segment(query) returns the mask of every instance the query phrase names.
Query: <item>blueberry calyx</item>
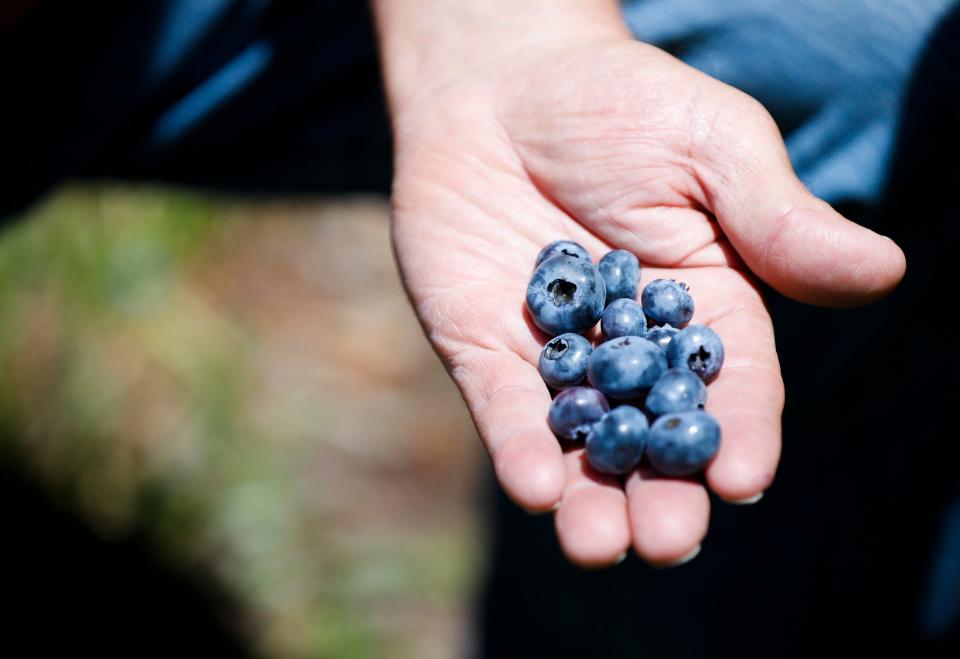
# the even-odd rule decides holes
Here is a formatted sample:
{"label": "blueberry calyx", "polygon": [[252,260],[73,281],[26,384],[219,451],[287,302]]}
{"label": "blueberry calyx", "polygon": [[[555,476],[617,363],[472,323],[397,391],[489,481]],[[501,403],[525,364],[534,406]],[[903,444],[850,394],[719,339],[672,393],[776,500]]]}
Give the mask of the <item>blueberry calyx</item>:
{"label": "blueberry calyx", "polygon": [[577,288],[575,283],[562,279],[556,279],[548,284],[547,291],[551,296],[555,304],[559,306],[566,305],[573,301]]}
{"label": "blueberry calyx", "polygon": [[688,359],[689,368],[696,372],[701,372],[705,369],[711,354],[702,346],[700,346],[697,352],[690,355]]}
{"label": "blueberry calyx", "polygon": [[547,349],[544,354],[548,359],[555,360],[560,358],[567,350],[569,346],[565,340],[561,338],[557,338],[547,343]]}

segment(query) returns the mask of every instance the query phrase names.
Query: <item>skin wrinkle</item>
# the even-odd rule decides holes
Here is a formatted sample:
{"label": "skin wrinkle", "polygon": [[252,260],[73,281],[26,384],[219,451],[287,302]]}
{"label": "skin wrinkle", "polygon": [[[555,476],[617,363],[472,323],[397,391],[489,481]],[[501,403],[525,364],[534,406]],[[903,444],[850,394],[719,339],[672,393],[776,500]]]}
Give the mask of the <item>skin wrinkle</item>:
{"label": "skin wrinkle", "polygon": [[[728,121],[718,106],[716,118],[712,122],[712,139],[699,145],[700,149],[691,155],[689,162],[706,197],[706,206],[712,209],[724,228],[737,228],[736,237],[749,245],[759,228],[751,228],[736,220],[737,216],[745,217],[750,214],[746,209],[756,207],[758,192],[769,179],[770,171],[777,171],[768,162],[766,172],[757,154],[766,150],[749,146],[739,133],[719,131],[718,126],[733,126],[750,125],[747,115],[751,113],[758,116],[754,128],[762,124],[769,126],[772,122],[768,112],[753,99],[743,94],[736,94],[747,102],[738,104],[739,115]],[[773,123],[773,131],[779,140],[779,131]],[[723,149],[717,149],[719,144],[723,145]],[[782,149],[784,159],[787,153]]]}
{"label": "skin wrinkle", "polygon": [[[654,205],[631,198],[636,192],[645,191],[649,186],[649,180],[644,180],[633,184],[637,187],[628,187],[622,192],[620,197],[614,196],[602,203],[604,215],[612,220],[613,225],[632,238],[637,245],[635,251],[643,255],[646,260],[656,260],[668,263],[679,259],[671,258],[657,259],[651,255],[658,254],[668,250],[665,245],[653,245],[648,238],[640,236],[639,231],[645,224],[643,220],[650,217],[652,211],[671,209],[684,210],[693,210],[689,203],[672,205],[660,203]],[[682,238],[675,231],[671,239],[676,242],[683,242]],[[693,251],[702,247],[704,243],[695,247]],[[630,219],[636,215],[635,221]],[[617,202],[622,199],[626,201]]]}
{"label": "skin wrinkle", "polygon": [[[539,377],[534,366],[515,353],[473,345],[450,357],[449,362],[451,371],[455,371],[471,384],[465,391],[476,397],[473,412],[478,413],[490,403],[492,398],[500,389],[514,387],[518,390],[547,394],[546,386]],[[535,384],[521,384],[500,378],[499,371],[493,372],[491,364],[500,367],[504,365],[521,367],[517,369],[509,369],[518,374],[522,373],[524,379],[530,380]],[[497,383],[489,390],[485,388],[485,382]]]}
{"label": "skin wrinkle", "polygon": [[[482,390],[482,386],[477,385],[475,411],[478,417],[482,416],[488,407],[492,404],[498,402],[500,397],[510,394],[521,393],[528,393],[537,394],[538,392],[528,386],[509,383],[495,387],[492,391],[488,392]],[[476,378],[479,380],[483,378]]]}
{"label": "skin wrinkle", "polygon": [[745,269],[745,265],[739,255],[719,228],[715,228],[713,239],[705,242],[699,249],[695,249],[671,263],[674,268],[686,269],[698,267],[710,267],[725,268],[741,272]]}
{"label": "skin wrinkle", "polygon": [[[696,228],[692,227],[685,232],[675,231],[673,239],[669,238],[659,238],[657,242],[648,239],[637,252],[642,255],[645,263],[672,266],[683,261],[693,253],[700,251],[714,242],[713,236],[701,238],[698,242],[694,238],[698,232]],[[630,235],[634,236],[645,227],[648,227],[648,233],[655,233],[649,229],[650,222],[656,211],[671,210],[671,208],[653,207],[655,208],[638,209],[618,215],[621,219],[616,223],[621,226],[634,226],[638,228],[630,231]],[[684,242],[693,245],[686,251],[676,254]],[[638,219],[630,220],[635,214]],[[654,258],[651,254],[659,255]],[[675,213],[672,217],[678,217]]]}
{"label": "skin wrinkle", "polygon": [[[505,343],[492,340],[494,336],[510,336],[509,332],[497,333],[487,331],[475,332],[462,327],[490,327],[483,315],[477,311],[472,301],[464,302],[464,296],[442,293],[424,297],[416,303],[417,316],[422,318],[428,338],[435,343],[442,357],[454,353],[458,346],[462,349],[477,347],[495,351],[503,350],[508,347]],[[476,285],[482,291],[486,286]]]}
{"label": "skin wrinkle", "polygon": [[[531,250],[539,250],[541,239],[534,234],[541,234],[545,225],[554,226],[558,232],[563,231],[563,220],[570,220],[553,214],[542,214],[540,205],[535,205],[530,209],[534,212],[519,213],[511,208],[504,213],[516,220],[509,224],[513,230],[522,229],[529,242]],[[427,172],[424,178],[432,184],[440,195],[458,201],[468,200],[480,217],[488,218],[487,212],[483,210],[484,205],[489,205],[490,200],[489,196],[479,195],[472,199],[464,196],[462,188],[458,186],[450,186],[438,181]],[[493,226],[497,232],[505,230],[504,223],[496,222],[490,222],[483,227]],[[484,228],[483,235],[476,236],[484,241],[488,241],[489,235],[489,229]],[[526,179],[513,175],[518,182],[528,183],[530,179]],[[502,246],[490,251],[495,254],[502,254]],[[450,168],[441,168],[443,172]],[[434,220],[441,224],[440,220]]]}
{"label": "skin wrinkle", "polygon": [[[445,363],[449,363],[453,356],[466,349],[475,347],[472,338],[464,335],[458,325],[454,324],[451,331],[444,331],[430,330],[427,337],[435,347],[437,353]],[[445,321],[446,314],[438,314],[434,316],[423,316],[429,319],[429,325],[437,326]],[[485,348],[487,346],[479,346]]]}
{"label": "skin wrinkle", "polygon": [[[598,214],[601,222],[607,217],[604,209],[596,204],[593,196],[592,189],[586,182],[584,178],[583,170],[577,167],[570,156],[570,148],[568,143],[564,141],[561,144],[560,162],[564,165],[568,172],[572,172],[574,180],[583,195],[585,193],[588,206],[593,207]],[[576,214],[570,213],[568,209],[564,208],[572,217],[576,217]],[[597,231],[593,230],[599,239],[603,240]]]}
{"label": "skin wrinkle", "polygon": [[738,259],[732,247],[725,241],[712,241],[706,244],[701,248],[681,258],[673,264],[676,268],[704,267],[721,267],[736,268]]}
{"label": "skin wrinkle", "polygon": [[[476,257],[486,259],[484,249],[470,242],[464,234],[460,233],[455,236],[449,236],[445,234],[456,233],[453,229],[441,224],[435,224],[432,231],[424,238],[435,239],[450,239],[451,250],[434,255],[441,263],[433,262],[432,267],[412,268],[406,273],[418,287],[418,294],[430,293],[436,290],[453,293],[463,287],[472,285],[489,284],[489,271],[472,269],[467,265]],[[450,280],[442,285],[438,285],[432,277],[433,271],[438,265],[443,265],[450,274]],[[491,270],[508,260],[504,257],[490,259],[485,265]],[[461,247],[462,251],[456,250],[457,246]],[[470,260],[463,257],[471,256]]]}
{"label": "skin wrinkle", "polygon": [[[591,237],[595,243],[600,243],[607,249],[609,249],[608,243],[601,235],[592,229],[576,221],[574,215],[557,199],[549,191],[549,187],[545,183],[541,181],[534,171],[524,165],[524,170],[531,184],[546,201],[556,207],[566,215],[567,219],[574,223],[578,227],[584,229]],[[522,154],[518,152],[518,156],[522,158]]]}
{"label": "skin wrinkle", "polygon": [[[599,214],[591,219],[591,224],[595,223],[599,224],[605,218],[609,220],[608,224],[620,229],[621,233],[629,235],[637,244],[633,245],[633,250],[646,260],[650,260],[650,254],[664,251],[662,247],[653,246],[633,228],[627,220],[621,219],[621,214],[610,210],[610,202],[601,203],[596,200],[591,193],[589,197],[594,209]],[[528,174],[539,190],[543,191],[546,187],[544,183],[539,182],[539,178],[536,173],[536,168],[528,168]],[[692,249],[691,252],[699,250],[711,241],[708,240]],[[586,183],[582,174],[578,174],[580,187],[584,187]],[[660,204],[652,209],[674,208]],[[637,212],[649,211],[651,208],[639,208]],[[602,238],[598,236],[605,244],[609,244],[606,237]],[[561,205],[558,200],[551,198],[551,202]],[[567,213],[571,213],[570,209],[563,208]],[[582,168],[575,171],[582,172],[586,170]],[[716,235],[711,228],[711,236]],[[704,222],[710,222],[705,217]]]}
{"label": "skin wrinkle", "polygon": [[[610,208],[616,204],[611,201],[600,202],[593,191],[598,188],[586,181],[584,172],[587,168],[572,168],[568,165],[567,169],[573,169],[577,186],[585,197],[589,208],[587,212],[589,217],[592,210],[593,221],[599,224],[605,222],[615,229],[619,229],[621,235],[629,236],[634,242],[634,250],[642,256],[647,255],[654,251],[654,247],[649,243],[649,239],[640,233],[629,220],[623,218],[622,214]],[[669,259],[673,261],[679,261],[709,244],[709,239],[696,245],[680,258]],[[569,163],[570,159],[569,146],[560,154],[562,162]],[[688,108],[688,113],[691,117],[695,115],[692,104]],[[530,175],[534,180],[538,180],[534,170]],[[712,132],[712,128],[703,134],[708,135]],[[657,248],[656,252],[663,252],[662,248]],[[598,150],[605,151],[602,145]],[[712,121],[716,121],[716,112]],[[564,146],[570,143],[566,140]],[[540,183],[539,188],[545,187]],[[690,195],[681,195],[688,198]],[[707,218],[703,219],[708,222]]]}
{"label": "skin wrinkle", "polygon": [[715,133],[719,114],[719,110],[715,109],[708,124],[708,128],[705,132],[697,129],[703,123],[700,119],[705,107],[710,107],[703,102],[703,91],[706,81],[700,81],[694,87],[693,93],[688,95],[683,107],[685,120],[680,123],[688,128],[685,132],[687,139],[680,142],[677,150],[684,161],[693,162],[698,160],[697,155],[704,149],[704,145],[712,144],[711,138]]}
{"label": "skin wrinkle", "polygon": [[[764,279],[772,278],[776,280],[776,273],[784,271],[787,265],[786,258],[778,246],[783,243],[788,231],[795,229],[800,218],[798,214],[805,210],[791,204],[783,211],[775,217],[762,243],[755,268]],[[776,266],[769,265],[776,262]]]}
{"label": "skin wrinkle", "polygon": [[[613,213],[645,208],[653,206],[667,208],[689,209],[694,210],[695,206],[686,192],[681,190],[674,168],[650,163],[639,166],[633,153],[629,153],[605,166],[604,170],[612,180],[625,180],[630,182],[625,185],[617,186],[605,195],[612,198],[605,204],[613,207]],[[614,187],[611,183],[607,181],[607,187]],[[624,164],[617,167],[621,159]]]}
{"label": "skin wrinkle", "polygon": [[[610,215],[605,207],[599,204],[595,199],[593,189],[585,180],[583,170],[572,163],[569,154],[569,148],[565,143],[564,153],[561,160],[568,169],[573,172],[573,176],[581,191],[581,194],[586,196],[587,206],[593,209],[597,219],[597,224],[602,225],[605,221],[608,223],[617,221]],[[634,235],[635,241],[643,247],[645,241]]]}
{"label": "skin wrinkle", "polygon": [[[502,224],[490,220],[477,204],[482,203],[482,199],[470,200],[476,219],[465,226],[442,221],[440,216],[419,222],[420,231],[418,237],[422,240],[429,230],[434,234],[443,235],[455,249],[448,250],[441,255],[448,255],[460,250],[467,254],[483,253],[486,260],[500,261],[504,266],[512,267],[517,261],[516,256],[505,252],[502,246],[498,246],[495,240],[491,242],[491,237],[495,238],[497,233],[503,230]],[[431,214],[440,213],[442,208],[446,206],[448,200],[451,207],[461,205],[465,199],[442,184],[437,183],[433,185],[433,195],[423,195],[424,187],[420,189],[421,195],[434,198],[438,200],[431,204]],[[531,236],[529,240],[529,249],[536,249],[537,240]],[[464,211],[461,207],[454,212],[462,216]],[[405,241],[405,236],[401,233],[397,235],[401,241]],[[513,246],[512,240],[505,245]]]}
{"label": "skin wrinkle", "polygon": [[[710,228],[710,236],[705,238],[698,243],[694,240],[686,239],[694,245],[688,251],[678,256],[673,256],[666,258],[666,263],[675,267],[689,259],[692,255],[702,251],[709,247],[718,241],[719,235],[714,229]],[[693,213],[700,213],[693,209],[677,209],[670,207],[656,207],[651,209],[642,209],[648,211],[655,210],[687,210]],[[716,262],[706,262],[701,265],[706,266],[720,266],[725,265],[725,261],[718,261]],[[662,253],[671,251],[667,245],[660,245],[657,249],[658,252]],[[680,214],[673,213],[674,217]],[[693,233],[688,230],[688,234]]]}
{"label": "skin wrinkle", "polygon": [[865,258],[853,266],[851,273],[851,279],[856,280],[862,280],[861,273],[868,269],[870,273],[869,277],[871,282],[868,288],[873,291],[881,288],[880,284],[884,279],[879,264],[869,258]]}

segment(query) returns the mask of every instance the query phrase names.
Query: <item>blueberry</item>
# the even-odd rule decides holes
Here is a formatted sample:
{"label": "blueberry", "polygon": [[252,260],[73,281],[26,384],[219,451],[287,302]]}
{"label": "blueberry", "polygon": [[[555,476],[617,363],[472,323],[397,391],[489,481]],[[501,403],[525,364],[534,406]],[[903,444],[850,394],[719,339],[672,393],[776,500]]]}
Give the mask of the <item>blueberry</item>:
{"label": "blueberry", "polygon": [[670,343],[667,350],[667,359],[671,368],[687,368],[694,372],[705,382],[711,381],[719,371],[724,360],[724,349],[722,341],[715,331],[703,325],[692,325],[676,333]]}
{"label": "blueberry", "polygon": [[664,415],[657,419],[652,426],[649,434],[646,452],[651,465],[662,474],[669,476],[683,476],[692,474],[704,468],[714,456],[718,450],[721,437],[720,427],[714,417],[701,410]]}
{"label": "blueberry", "polygon": [[552,339],[544,347],[539,358],[539,370],[545,382],[555,389],[564,389],[578,384],[585,377],[589,357],[593,350],[591,343],[581,335],[573,333],[566,333]]}
{"label": "blueberry", "polygon": [[605,297],[605,285],[596,267],[588,260],[573,256],[561,255],[547,259],[536,268],[529,283],[526,296],[527,306],[537,327],[552,336],[570,332],[583,332],[596,324],[602,314]]}
{"label": "blueberry", "polygon": [[584,247],[574,241],[568,240],[556,240],[547,245],[539,252],[535,263],[535,267],[551,257],[562,254],[590,261],[590,255]]}
{"label": "blueberry", "polygon": [[606,288],[606,304],[608,305],[615,300],[625,298],[636,301],[640,274],[640,265],[636,256],[632,253],[625,250],[615,250],[609,252],[601,258],[598,264],[598,268],[605,282]]}
{"label": "blueberry", "polygon": [[644,288],[641,295],[641,302],[645,313],[658,325],[670,324],[676,327],[681,327],[690,321],[694,311],[694,303],[688,287],[685,283],[669,279],[656,279],[647,284]]}
{"label": "blueberry", "polygon": [[592,428],[587,436],[585,446],[587,459],[594,468],[602,473],[615,474],[623,474],[628,472],[640,462],[647,439],[649,424],[644,414],[637,408],[628,405],[624,405],[614,409],[602,417]]}
{"label": "blueberry", "polygon": [[593,425],[603,417],[609,410],[609,405],[603,394],[595,389],[587,387],[574,387],[563,391],[555,398],[551,406],[548,417],[548,425],[555,434],[562,439],[575,440],[581,440],[585,439]]}
{"label": "blueberry", "polygon": [[591,384],[611,398],[622,399],[634,398],[649,389],[668,367],[662,350],[653,343],[644,338],[636,336],[625,336],[603,343],[594,350],[589,360],[588,371],[588,378]]}
{"label": "blueberry", "polygon": [[666,323],[666,325],[650,328],[645,335],[645,338],[652,341],[660,346],[665,353],[674,335],[678,333],[678,329]]}
{"label": "blueberry", "polygon": [[622,298],[614,301],[604,310],[601,319],[601,326],[604,339],[609,340],[623,336],[646,336],[646,319],[642,307],[635,300]]}
{"label": "blueberry", "polygon": [[702,409],[706,402],[707,394],[707,387],[700,378],[690,370],[685,368],[673,368],[665,372],[657,381],[651,389],[645,400],[646,410],[654,416]]}

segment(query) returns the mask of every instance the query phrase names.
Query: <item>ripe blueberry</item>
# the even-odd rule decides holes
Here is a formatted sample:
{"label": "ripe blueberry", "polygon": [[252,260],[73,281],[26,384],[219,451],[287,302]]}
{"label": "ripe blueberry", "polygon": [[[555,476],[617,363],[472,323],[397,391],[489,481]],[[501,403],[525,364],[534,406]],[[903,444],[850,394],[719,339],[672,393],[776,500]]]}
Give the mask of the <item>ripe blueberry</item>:
{"label": "ripe blueberry", "polygon": [[583,332],[596,324],[602,314],[605,297],[605,285],[596,267],[588,260],[573,256],[561,255],[544,260],[534,271],[527,288],[526,303],[534,322],[541,330],[553,336],[569,332]]}
{"label": "ripe blueberry", "polygon": [[591,429],[586,439],[585,447],[588,460],[595,469],[603,473],[614,474],[623,474],[628,472],[640,462],[649,432],[649,424],[644,414],[636,408],[628,405],[622,405],[605,414]]}
{"label": "ripe blueberry", "polygon": [[591,384],[609,397],[619,399],[628,399],[638,396],[650,388],[667,368],[666,358],[657,345],[643,338],[636,336],[625,336],[603,343],[594,350],[589,360],[588,371],[588,378]]}
{"label": "ripe blueberry", "polygon": [[690,370],[685,368],[674,368],[665,372],[657,381],[651,389],[645,400],[645,406],[647,411],[654,416],[702,409],[706,402],[707,394],[707,387],[700,378]]}
{"label": "ripe blueberry", "polygon": [[656,279],[647,284],[642,291],[641,298],[642,307],[649,318],[657,325],[670,324],[676,327],[681,327],[690,321],[694,311],[694,302],[689,292],[689,287],[684,283],[669,279]]}
{"label": "ripe blueberry", "polygon": [[590,261],[590,255],[584,247],[574,241],[568,240],[556,240],[547,245],[539,252],[535,263],[535,267],[540,265],[544,261],[554,256],[562,254]]}
{"label": "ripe blueberry", "polygon": [[724,359],[724,349],[722,341],[715,331],[708,327],[701,325],[692,325],[677,333],[671,341],[667,349],[667,359],[671,368],[687,368],[694,372],[705,382],[710,382],[720,370]]}
{"label": "ripe blueberry", "polygon": [[604,255],[598,263],[598,268],[605,282],[606,288],[606,304],[610,305],[614,300],[625,298],[636,301],[640,274],[640,265],[636,256],[632,253],[625,250],[613,250]]}
{"label": "ripe blueberry", "polygon": [[657,419],[651,427],[648,439],[646,454],[652,466],[661,473],[668,476],[684,476],[692,474],[704,468],[718,451],[721,435],[720,426],[710,414],[701,410],[664,415]]}
{"label": "ripe blueberry", "polygon": [[610,303],[603,312],[601,319],[601,328],[604,339],[609,340],[623,336],[646,336],[646,319],[642,307],[633,299],[620,298]]}
{"label": "ripe blueberry", "polygon": [[564,389],[579,384],[583,379],[586,373],[589,357],[593,350],[591,343],[580,334],[566,333],[552,339],[544,346],[539,359],[539,370],[545,382],[555,389]]}
{"label": "ripe blueberry", "polygon": [[587,387],[574,387],[562,391],[554,400],[548,413],[548,424],[552,431],[560,438],[570,440],[584,440],[592,427],[609,409],[609,405],[603,394],[598,390]]}
{"label": "ripe blueberry", "polygon": [[653,327],[649,329],[645,335],[645,338],[658,344],[665,353],[674,335],[678,333],[678,329],[666,324],[667,325]]}

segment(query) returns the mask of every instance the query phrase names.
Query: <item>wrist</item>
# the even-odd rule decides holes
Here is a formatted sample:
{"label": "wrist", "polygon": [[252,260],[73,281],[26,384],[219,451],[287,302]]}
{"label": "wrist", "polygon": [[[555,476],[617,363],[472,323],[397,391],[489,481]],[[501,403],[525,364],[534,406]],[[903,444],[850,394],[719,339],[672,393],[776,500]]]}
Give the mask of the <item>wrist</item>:
{"label": "wrist", "polygon": [[396,116],[415,100],[498,61],[505,61],[520,53],[547,49],[560,45],[583,44],[630,38],[615,0],[493,0],[480,3],[468,3],[461,0],[374,0],[386,91],[392,115]]}

